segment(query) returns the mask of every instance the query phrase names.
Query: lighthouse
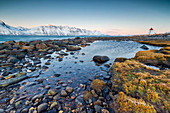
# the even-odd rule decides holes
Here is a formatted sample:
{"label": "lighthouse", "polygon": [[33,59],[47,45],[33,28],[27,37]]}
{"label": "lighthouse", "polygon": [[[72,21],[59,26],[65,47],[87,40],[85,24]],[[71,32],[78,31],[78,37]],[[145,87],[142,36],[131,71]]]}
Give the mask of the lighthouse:
{"label": "lighthouse", "polygon": [[149,29],[149,35],[151,35],[155,34],[152,27]]}

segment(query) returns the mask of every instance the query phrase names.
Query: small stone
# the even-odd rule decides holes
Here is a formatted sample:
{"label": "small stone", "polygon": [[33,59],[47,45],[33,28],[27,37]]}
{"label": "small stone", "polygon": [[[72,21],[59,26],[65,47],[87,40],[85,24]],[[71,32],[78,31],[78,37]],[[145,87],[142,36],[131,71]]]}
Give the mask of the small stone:
{"label": "small stone", "polygon": [[48,85],[44,88],[49,89],[52,87],[49,85]]}
{"label": "small stone", "polygon": [[51,63],[50,62],[46,62],[45,65],[50,65]]}
{"label": "small stone", "polygon": [[106,80],[110,80],[111,76],[108,75],[103,78]]}
{"label": "small stone", "polygon": [[27,70],[28,74],[29,73],[33,72],[31,70]]}
{"label": "small stone", "polygon": [[61,90],[61,96],[66,97],[67,96],[67,92],[65,90]]}
{"label": "small stone", "polygon": [[54,74],[55,77],[57,77],[61,76],[61,74]]}
{"label": "small stone", "polygon": [[68,83],[72,83],[72,80],[68,80]]}
{"label": "small stone", "polygon": [[94,90],[91,90],[91,92],[94,97],[98,97],[98,96]]}
{"label": "small stone", "polygon": [[85,88],[85,85],[84,84],[80,84],[81,89],[82,88]]}
{"label": "small stone", "polygon": [[50,107],[50,109],[55,108],[53,107],[57,106],[57,102],[53,102]]}
{"label": "small stone", "polygon": [[44,103],[38,106],[38,113],[40,113],[46,111],[48,107],[48,104],[46,103]]}
{"label": "small stone", "polygon": [[68,93],[72,93],[73,92],[73,88],[71,87],[66,87],[66,92]]}
{"label": "small stone", "polygon": [[53,96],[57,94],[59,92],[55,89],[51,89],[48,91],[48,95]]}
{"label": "small stone", "polygon": [[101,113],[110,113],[108,110],[104,109],[103,110],[102,108]]}
{"label": "small stone", "polygon": [[21,113],[28,113],[28,109],[27,108],[23,108],[25,109],[22,109]]}
{"label": "small stone", "polygon": [[66,84],[62,84],[63,87],[66,87],[68,85]]}
{"label": "small stone", "polygon": [[94,107],[96,112],[101,113],[101,111],[102,107],[98,105],[95,105]]}

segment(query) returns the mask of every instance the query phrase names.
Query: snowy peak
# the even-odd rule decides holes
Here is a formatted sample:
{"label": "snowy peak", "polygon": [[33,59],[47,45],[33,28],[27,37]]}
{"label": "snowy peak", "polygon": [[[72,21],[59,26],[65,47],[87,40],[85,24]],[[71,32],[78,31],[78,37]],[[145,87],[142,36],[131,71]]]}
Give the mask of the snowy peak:
{"label": "snowy peak", "polygon": [[57,36],[82,36],[80,35],[89,36],[99,36],[104,35],[101,32],[97,31],[89,31],[91,30],[82,29],[74,27],[64,26],[57,26],[50,24],[37,27],[31,28],[25,28],[21,26],[17,27],[13,27],[5,24],[4,22],[0,20],[0,35],[40,35]]}
{"label": "snowy peak", "polygon": [[1,19],[0,21],[0,25],[6,25]]}

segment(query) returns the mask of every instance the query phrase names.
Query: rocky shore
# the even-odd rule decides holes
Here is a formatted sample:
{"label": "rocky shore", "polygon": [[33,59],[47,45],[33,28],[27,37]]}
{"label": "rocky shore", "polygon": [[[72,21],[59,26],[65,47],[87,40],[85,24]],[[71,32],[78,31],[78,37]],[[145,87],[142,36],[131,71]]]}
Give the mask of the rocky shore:
{"label": "rocky shore", "polygon": [[[54,73],[50,73],[46,79],[44,74],[48,69],[57,64],[53,64],[53,60],[57,60],[57,62],[62,62],[68,55],[72,55],[74,59],[78,59],[77,54],[85,55],[85,53],[81,53],[81,49],[89,45],[96,40],[116,40],[118,41],[127,40],[144,41],[140,38],[128,37],[122,37],[118,38],[114,37],[106,37],[80,38],[78,37],[73,39],[37,41],[25,42],[21,41],[17,42],[13,41],[8,41],[0,44],[0,113],[51,113],[57,113],[55,112],[64,113],[100,113],[145,112],[159,112],[166,113],[170,112],[169,90],[170,90],[169,82],[170,72],[169,68],[170,60],[170,50],[169,42],[159,42],[159,44],[155,45],[153,40],[151,45],[160,46],[162,43],[164,47],[159,50],[155,50],[139,51],[134,58],[118,58],[115,60],[113,65],[106,62],[110,60],[108,56],[92,56],[91,62],[95,62],[96,66],[104,65],[107,69],[105,74],[99,73],[93,78],[91,78],[87,81],[74,87],[71,85],[77,82],[70,79],[66,81],[62,79],[57,79],[61,76],[60,70],[53,70]],[[161,68],[159,69],[154,69],[145,65],[146,64],[153,65]],[[80,62],[75,61],[73,64],[84,63],[83,59],[78,61]],[[71,75],[72,71],[64,73]],[[143,46],[142,49],[147,49],[147,46]],[[81,74],[82,70],[79,69]],[[69,68],[72,68],[71,64]],[[75,71],[77,70],[71,69]]]}

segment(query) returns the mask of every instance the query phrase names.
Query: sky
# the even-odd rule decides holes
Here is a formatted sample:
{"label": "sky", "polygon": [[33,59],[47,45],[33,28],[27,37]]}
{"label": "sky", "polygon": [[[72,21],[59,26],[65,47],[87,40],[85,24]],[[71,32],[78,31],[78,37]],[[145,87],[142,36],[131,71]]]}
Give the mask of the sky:
{"label": "sky", "polygon": [[149,29],[152,27],[156,33],[161,33],[170,32],[170,0],[0,0],[0,20],[4,21],[6,24],[14,26],[21,26],[30,28],[48,24],[68,26],[91,30],[97,30],[103,33],[111,35],[118,35],[141,34],[148,34]]}

